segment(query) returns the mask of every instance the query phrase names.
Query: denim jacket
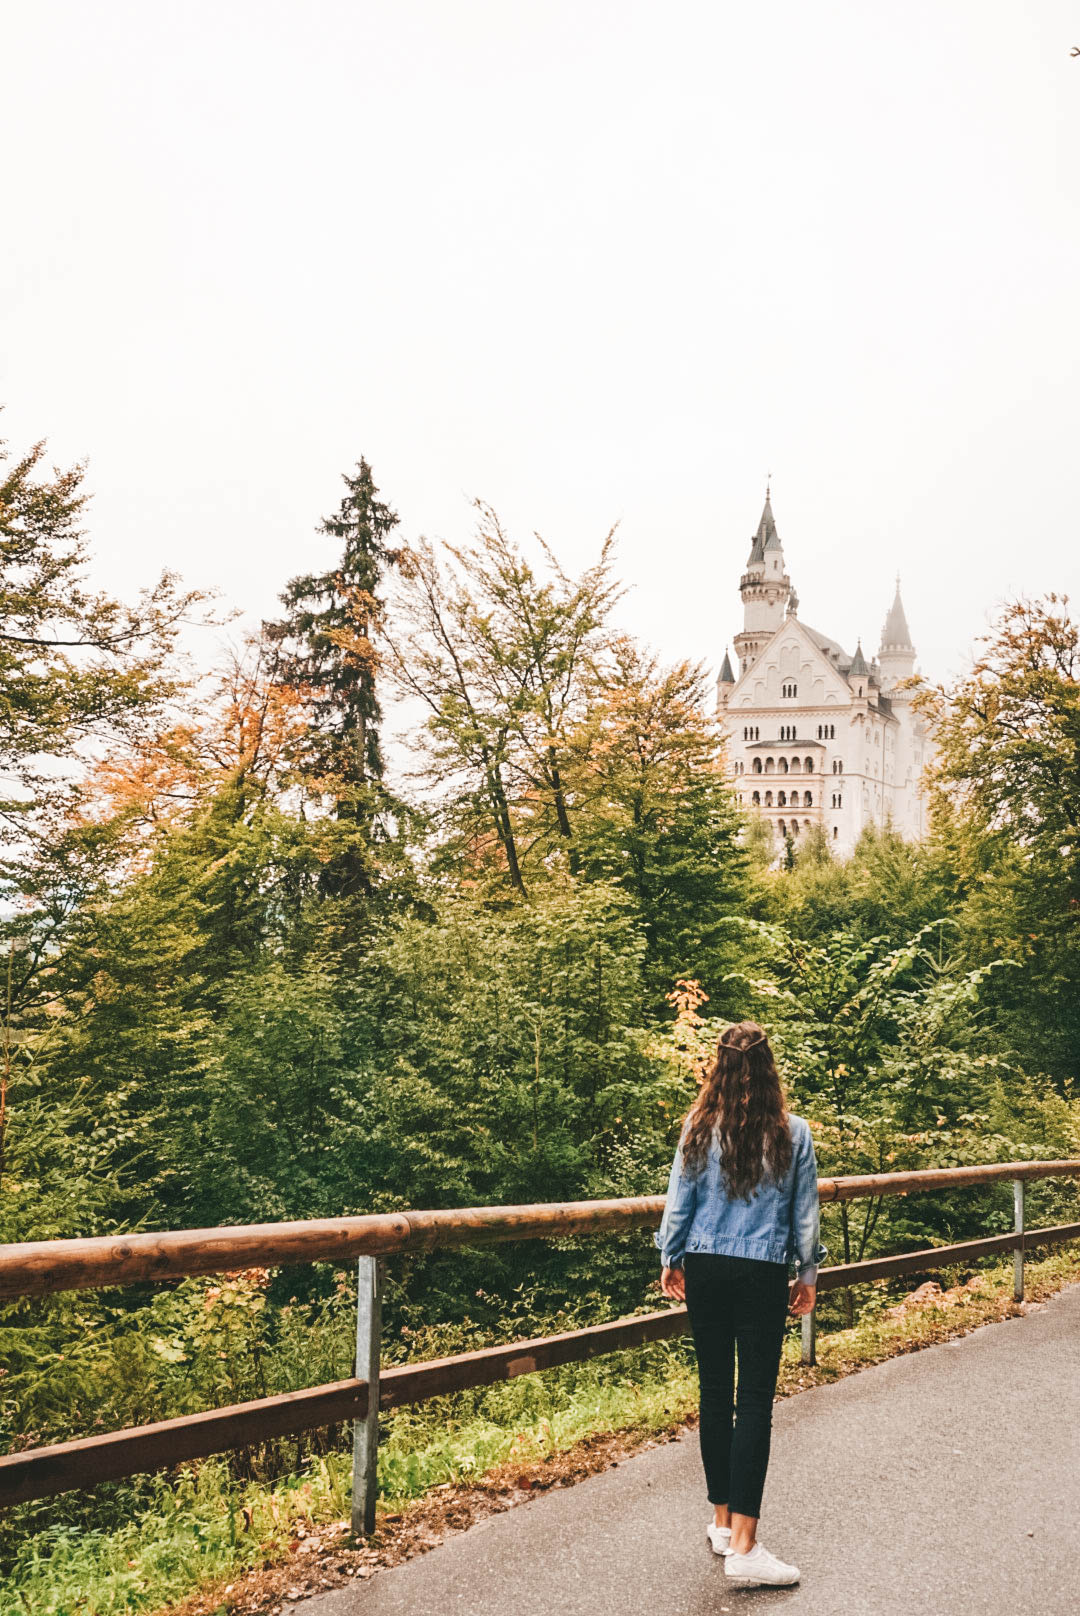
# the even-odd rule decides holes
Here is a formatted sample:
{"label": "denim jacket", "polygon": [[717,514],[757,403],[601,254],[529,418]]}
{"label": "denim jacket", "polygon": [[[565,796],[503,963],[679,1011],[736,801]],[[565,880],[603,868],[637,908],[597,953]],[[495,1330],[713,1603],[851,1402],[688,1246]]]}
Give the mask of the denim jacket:
{"label": "denim jacket", "polygon": [[798,1280],[809,1285],[816,1284],[817,1268],[828,1251],[820,1242],[816,1159],[810,1127],[804,1118],[788,1115],[794,1153],[789,1171],[776,1183],[765,1175],[747,1200],[729,1196],[721,1171],[718,1145],[714,1140],[700,1174],[692,1176],[684,1171],[681,1142],[671,1168],[665,1208],[659,1231],[653,1235],[665,1267],[681,1267],[684,1252],[705,1252],[744,1256],[761,1260],[794,1263]]}

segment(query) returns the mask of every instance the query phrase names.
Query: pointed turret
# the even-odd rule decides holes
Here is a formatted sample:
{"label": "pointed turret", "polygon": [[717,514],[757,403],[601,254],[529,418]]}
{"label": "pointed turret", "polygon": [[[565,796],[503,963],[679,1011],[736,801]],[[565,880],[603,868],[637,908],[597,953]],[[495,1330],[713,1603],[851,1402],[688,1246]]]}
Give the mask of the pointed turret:
{"label": "pointed turret", "polygon": [[791,590],[791,583],[785,569],[783,552],[771,505],[771,487],[767,486],[764,506],[756,532],[753,537],[750,555],[740,582],[740,590],[744,606],[743,630],[735,636],[734,645],[741,672],[745,672],[755,659],[761,648],[784,619],[784,612]]}
{"label": "pointed turret", "polygon": [[750,555],[746,567],[764,564],[765,549],[781,547],[771,506],[771,487],[767,486],[764,506],[758,527],[753,537]]}
{"label": "pointed turret", "polygon": [[870,671],[862,650],[860,637],[854,657],[847,672],[849,680],[853,677],[868,677]]}
{"label": "pointed turret", "polygon": [[716,691],[717,711],[726,708],[729,696],[736,682],[727,648],[726,647],[721,669],[717,679]]}
{"label": "pointed turret", "polygon": [[883,625],[879,654],[883,689],[890,690],[902,680],[914,675],[915,651],[901,597],[899,576],[897,574],[895,596]]}
{"label": "pointed turret", "polygon": [[894,599],[886,618],[881,635],[880,655],[885,656],[894,651],[915,651],[900,594],[900,580],[898,574]]}

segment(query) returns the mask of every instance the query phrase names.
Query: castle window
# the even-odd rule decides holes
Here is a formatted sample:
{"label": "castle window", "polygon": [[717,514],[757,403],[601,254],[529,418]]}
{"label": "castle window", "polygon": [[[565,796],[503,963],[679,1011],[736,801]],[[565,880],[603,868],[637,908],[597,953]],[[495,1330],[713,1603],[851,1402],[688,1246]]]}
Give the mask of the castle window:
{"label": "castle window", "polygon": [[760,757],[756,757],[753,759],[752,772],[759,774],[762,772],[762,763]]}
{"label": "castle window", "polygon": [[804,793],[803,800],[805,806],[812,806],[813,799],[811,793],[808,791]]}
{"label": "castle window", "polygon": [[775,772],[775,760],[771,757],[767,757],[765,761],[765,768],[764,773],[769,774]]}
{"label": "castle window", "polygon": [[794,699],[797,695],[797,683],[789,682],[782,685],[782,697],[786,699]]}
{"label": "castle window", "polygon": [[786,806],[787,800],[786,793],[782,790],[777,793],[777,806],[782,807]]}
{"label": "castle window", "polygon": [[782,837],[786,836],[786,824],[784,820],[778,820],[778,829],[781,836]]}
{"label": "castle window", "polygon": [[788,773],[788,764],[786,758],[781,758],[779,761],[779,771],[783,773]]}
{"label": "castle window", "polygon": [[792,820],[791,825],[791,832],[793,836],[797,836],[799,832],[799,824],[797,820]]}
{"label": "castle window", "polygon": [[804,761],[804,769],[806,773],[814,773],[814,767],[813,758],[807,757]]}
{"label": "castle window", "polygon": [[765,791],[764,805],[769,807],[773,806],[773,794],[771,790]]}
{"label": "castle window", "polygon": [[790,772],[799,772],[801,768],[801,760],[796,757],[791,759],[790,764]]}
{"label": "castle window", "polygon": [[759,791],[755,790],[752,794],[751,800],[753,805],[760,806],[761,797]]}
{"label": "castle window", "polygon": [[834,840],[838,838],[838,827],[834,825],[833,830],[833,836]]}

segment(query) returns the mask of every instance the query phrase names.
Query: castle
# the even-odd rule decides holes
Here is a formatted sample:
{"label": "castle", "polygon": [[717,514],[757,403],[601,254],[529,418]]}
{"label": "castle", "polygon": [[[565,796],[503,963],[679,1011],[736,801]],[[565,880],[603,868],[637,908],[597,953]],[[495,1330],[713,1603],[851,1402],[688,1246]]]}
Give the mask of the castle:
{"label": "castle", "polygon": [[718,714],[726,734],[729,777],[741,804],[770,823],[779,848],[788,834],[797,841],[811,825],[823,825],[830,848],[840,856],[849,855],[865,825],[890,826],[909,840],[926,832],[926,810],[920,781],[932,751],[926,720],[912,708],[913,690],[897,687],[915,675],[915,654],[898,587],[885,621],[878,653],[868,664],[859,642],[853,657],[832,639],[801,622],[767,490],[764,508],[739,585],[744,609],[742,630],[734,637],[737,675],[726,650],[717,685]]}

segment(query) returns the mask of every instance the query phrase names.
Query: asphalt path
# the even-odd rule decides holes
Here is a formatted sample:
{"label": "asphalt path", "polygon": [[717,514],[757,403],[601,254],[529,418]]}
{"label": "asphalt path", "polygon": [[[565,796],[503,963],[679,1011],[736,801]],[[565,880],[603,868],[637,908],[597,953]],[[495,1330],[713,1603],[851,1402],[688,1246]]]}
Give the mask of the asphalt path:
{"label": "asphalt path", "polygon": [[566,1489],[555,1490],[450,1538],[422,1556],[356,1585],[292,1605],[303,1616],[689,1616],[754,1616],[767,1610],[790,1616],[970,1616],[1080,1616],[1080,1284],[1026,1314],[788,1398],[775,1407],[773,1445],[759,1537],[774,1552],[801,1567],[802,1583],[790,1589],[742,1588],[729,1584],[704,1535],[708,1517],[695,1434],[652,1449]]}

